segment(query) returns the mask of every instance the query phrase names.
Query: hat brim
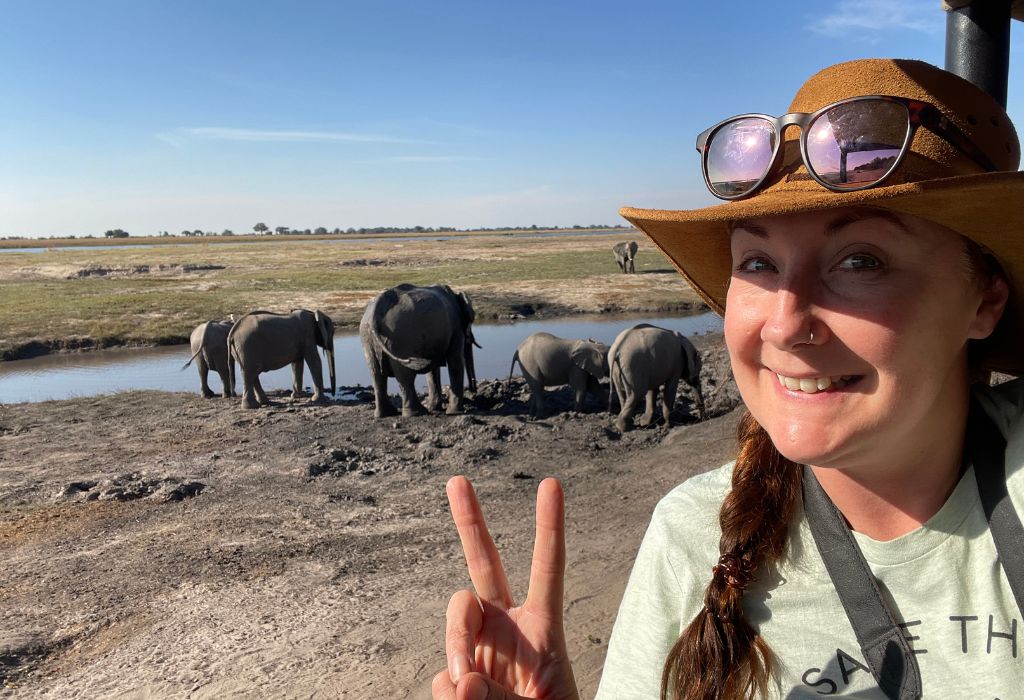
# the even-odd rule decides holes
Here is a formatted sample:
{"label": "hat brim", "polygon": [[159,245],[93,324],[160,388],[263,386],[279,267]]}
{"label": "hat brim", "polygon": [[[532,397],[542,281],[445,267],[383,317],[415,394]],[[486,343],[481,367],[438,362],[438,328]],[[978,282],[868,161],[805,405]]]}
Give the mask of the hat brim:
{"label": "hat brim", "polygon": [[739,220],[852,207],[872,207],[916,216],[950,228],[984,246],[994,254],[1010,279],[1010,299],[995,335],[986,344],[985,367],[1013,374],[1024,374],[1024,171],[969,175],[893,185],[846,193],[834,193],[812,183],[797,187],[770,188],[755,197],[694,210],[667,210],[624,207],[619,212],[665,253],[679,272],[716,313],[723,314],[732,266],[728,234],[730,224]]}

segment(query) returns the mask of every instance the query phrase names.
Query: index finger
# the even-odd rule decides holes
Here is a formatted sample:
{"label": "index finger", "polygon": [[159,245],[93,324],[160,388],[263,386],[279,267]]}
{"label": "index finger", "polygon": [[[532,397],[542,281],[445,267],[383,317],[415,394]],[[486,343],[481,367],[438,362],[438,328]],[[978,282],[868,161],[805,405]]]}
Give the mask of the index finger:
{"label": "index finger", "polygon": [[462,476],[456,476],[449,480],[446,487],[451,513],[460,537],[470,576],[477,594],[481,600],[506,609],[513,607],[513,600],[499,554],[487,529],[481,509],[469,480]]}
{"label": "index finger", "polygon": [[564,573],[566,557],[564,523],[564,497],[560,482],[554,478],[547,478],[538,486],[536,513],[536,532],[529,588],[525,604],[531,611],[553,621],[561,621],[563,612]]}

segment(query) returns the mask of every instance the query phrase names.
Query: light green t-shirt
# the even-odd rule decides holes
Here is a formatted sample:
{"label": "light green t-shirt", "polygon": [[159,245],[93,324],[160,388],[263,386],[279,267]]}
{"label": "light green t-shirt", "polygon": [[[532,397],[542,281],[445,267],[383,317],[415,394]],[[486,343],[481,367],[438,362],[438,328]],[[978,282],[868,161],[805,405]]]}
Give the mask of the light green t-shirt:
{"label": "light green t-shirt", "polygon": [[[1024,699],[1024,621],[997,559],[978,494],[973,470],[968,470],[944,506],[923,526],[890,542],[879,542],[854,532],[857,542],[918,658],[925,698]],[[719,507],[730,486],[732,463],[679,485],[658,504],[639,551],[613,628],[597,699],[620,700],[658,698],[664,661],[681,632],[700,610],[704,591],[719,554]],[[873,678],[801,511],[790,525],[786,554],[747,589],[743,604],[748,618],[773,650],[779,663],[773,698],[817,698],[832,696],[885,699]],[[1007,439],[1006,466],[1009,493],[1018,513],[1024,516],[1024,380],[1016,380],[978,395],[985,409]]]}

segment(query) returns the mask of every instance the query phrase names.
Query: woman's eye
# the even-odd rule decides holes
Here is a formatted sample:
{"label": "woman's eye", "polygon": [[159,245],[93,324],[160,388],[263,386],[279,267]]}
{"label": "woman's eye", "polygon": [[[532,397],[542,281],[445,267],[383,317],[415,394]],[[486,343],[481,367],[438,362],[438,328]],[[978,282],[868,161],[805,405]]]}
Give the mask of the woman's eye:
{"label": "woman's eye", "polygon": [[742,261],[737,267],[737,271],[750,272],[759,272],[774,271],[774,265],[765,258],[761,257],[753,257]]}
{"label": "woman's eye", "polygon": [[836,269],[852,271],[871,271],[879,269],[883,266],[877,257],[867,254],[855,254],[847,257],[842,260]]}

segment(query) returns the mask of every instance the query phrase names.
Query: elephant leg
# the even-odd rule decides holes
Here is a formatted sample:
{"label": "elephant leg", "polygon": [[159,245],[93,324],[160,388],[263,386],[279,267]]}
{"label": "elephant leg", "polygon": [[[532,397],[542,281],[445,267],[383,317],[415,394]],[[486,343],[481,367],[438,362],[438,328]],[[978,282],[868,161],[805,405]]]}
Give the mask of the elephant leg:
{"label": "elephant leg", "polygon": [[225,398],[230,398],[234,396],[231,390],[230,379],[230,373],[228,367],[222,367],[217,369],[217,372],[221,380],[223,386],[222,395]]}
{"label": "elephant leg", "polygon": [[461,342],[451,344],[457,348],[450,352],[447,361],[449,380],[449,400],[446,413],[450,415],[461,413],[463,409],[463,402],[465,371],[465,363],[463,355],[463,347]]}
{"label": "elephant leg", "polygon": [[587,391],[586,381],[581,384],[574,387],[574,410],[577,412],[583,412],[584,408],[585,398]]}
{"label": "elephant leg", "polygon": [[670,425],[670,415],[674,407],[678,389],[679,379],[670,379],[665,383],[662,399],[662,413],[666,425]]}
{"label": "elephant leg", "polygon": [[292,399],[296,399],[304,395],[302,384],[303,384],[303,362],[301,358],[291,363],[292,375]]}
{"label": "elephant leg", "polygon": [[367,354],[368,362],[373,382],[375,402],[375,417],[380,418],[398,415],[398,411],[391,402],[387,392],[387,377],[384,373],[382,365],[378,362],[376,357],[371,354]]}
{"label": "elephant leg", "polygon": [[632,428],[633,422],[633,417],[638,401],[638,397],[634,391],[629,390],[619,392],[619,397],[621,406],[621,410],[615,422],[616,427],[622,432],[625,432]]}
{"label": "elephant leg", "polygon": [[645,411],[638,422],[638,425],[645,427],[651,425],[654,419],[655,401],[655,396],[657,391],[657,387],[653,387],[645,393]]}
{"label": "elephant leg", "polygon": [[201,383],[201,395],[205,398],[211,398],[214,396],[214,392],[209,388],[208,381],[209,366],[205,360],[201,352],[196,359],[196,364]]}
{"label": "elephant leg", "polygon": [[399,385],[402,398],[402,415],[407,417],[426,414],[426,410],[418,398],[415,387],[415,373],[403,367],[400,369],[395,367],[395,375]]}
{"label": "elephant leg", "polygon": [[529,416],[540,419],[546,417],[546,405],[544,395],[544,388],[538,379],[524,370],[523,376],[530,390],[529,411]]}
{"label": "elephant leg", "polygon": [[260,382],[258,374],[256,374],[253,380],[253,386],[255,395],[258,401],[260,406],[267,406],[271,403],[265,391]]}
{"label": "elephant leg", "polygon": [[427,379],[428,394],[426,407],[429,412],[436,412],[439,410],[441,402],[441,391],[440,366],[428,372]]}
{"label": "elephant leg", "polygon": [[241,373],[243,381],[242,407],[248,409],[255,409],[260,406],[260,402],[257,396],[258,376],[256,373],[243,369]]}
{"label": "elephant leg", "polygon": [[[315,347],[311,351],[307,352],[305,360],[309,367],[314,390],[311,401],[316,402],[322,402],[324,398],[323,378],[322,363]],[[299,363],[300,380],[301,378],[301,360]]]}

